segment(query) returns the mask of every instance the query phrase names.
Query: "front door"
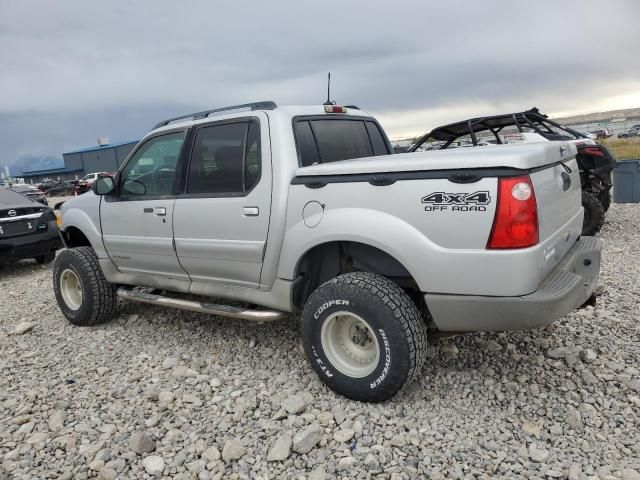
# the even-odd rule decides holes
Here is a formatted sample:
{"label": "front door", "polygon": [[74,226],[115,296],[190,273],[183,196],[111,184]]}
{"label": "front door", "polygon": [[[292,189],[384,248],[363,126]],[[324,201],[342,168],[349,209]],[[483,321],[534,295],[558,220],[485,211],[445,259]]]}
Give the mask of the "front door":
{"label": "front door", "polygon": [[264,252],[267,239],[271,202],[271,167],[268,141],[261,142],[261,138],[269,139],[266,114],[257,114],[259,116],[205,124],[196,128],[188,169],[185,190],[176,201],[174,216],[174,236],[179,261],[188,273],[192,281],[251,287],[256,288],[259,284]]}
{"label": "front door", "polygon": [[167,278],[187,280],[188,276],[179,264],[173,244],[173,234],[172,219],[175,203],[176,175],[176,166],[181,153],[185,135],[184,131],[173,132],[150,138],[138,148],[126,164],[119,177],[115,195],[103,197],[100,212],[104,245],[108,254],[119,270],[125,273],[155,275]]}

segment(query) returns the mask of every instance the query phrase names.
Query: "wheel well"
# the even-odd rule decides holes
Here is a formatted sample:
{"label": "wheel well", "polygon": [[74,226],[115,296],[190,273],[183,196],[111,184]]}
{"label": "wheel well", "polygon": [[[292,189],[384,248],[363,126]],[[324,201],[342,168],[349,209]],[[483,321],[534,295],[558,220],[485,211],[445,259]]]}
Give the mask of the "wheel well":
{"label": "wheel well", "polygon": [[91,247],[90,243],[86,236],[77,228],[72,226],[63,231],[62,233],[64,237],[65,241],[67,247],[74,247],[87,246]]}
{"label": "wheel well", "polygon": [[323,283],[341,274],[356,271],[361,271],[375,273],[391,279],[404,289],[417,301],[422,298],[417,284],[406,268],[398,261],[387,253],[375,247],[363,243],[343,241],[337,241],[319,245],[306,252],[298,264],[296,274],[297,281],[293,291],[293,302],[298,308],[302,308],[307,299],[315,289]]}

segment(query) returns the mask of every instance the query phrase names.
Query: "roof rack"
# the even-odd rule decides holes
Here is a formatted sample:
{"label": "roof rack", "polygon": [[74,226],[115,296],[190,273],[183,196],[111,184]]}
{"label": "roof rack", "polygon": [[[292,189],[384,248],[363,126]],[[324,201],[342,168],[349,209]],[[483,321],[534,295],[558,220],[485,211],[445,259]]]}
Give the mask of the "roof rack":
{"label": "roof rack", "polygon": [[156,125],[152,130],[162,127],[179,120],[188,119],[197,120],[206,118],[212,114],[227,111],[248,108],[252,110],[273,110],[277,108],[276,102],[270,101],[263,101],[261,102],[256,102],[218,108],[184,115],[168,119],[161,122]]}

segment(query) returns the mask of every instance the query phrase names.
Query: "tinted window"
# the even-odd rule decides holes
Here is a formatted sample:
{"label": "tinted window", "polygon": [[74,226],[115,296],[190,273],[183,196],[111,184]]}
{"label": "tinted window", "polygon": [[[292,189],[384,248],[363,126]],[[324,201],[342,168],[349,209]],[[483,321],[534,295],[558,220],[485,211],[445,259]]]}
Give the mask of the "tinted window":
{"label": "tinted window", "polygon": [[241,193],[250,190],[259,180],[261,173],[261,154],[259,124],[255,122],[216,125],[199,129],[196,135],[189,170],[187,186],[187,193]]}
{"label": "tinted window", "polygon": [[261,160],[260,133],[259,124],[255,122],[251,122],[249,125],[249,129],[247,135],[247,143],[245,159],[244,187],[244,191],[251,190],[257,183],[261,174]]}
{"label": "tinted window", "polygon": [[153,138],[144,143],[137,151],[124,168],[120,181],[120,191],[122,197],[139,197],[169,195],[173,194],[176,170],[176,166],[184,139],[184,132],[179,132]]}
{"label": "tinted window", "polygon": [[384,155],[388,154],[387,146],[381,133],[379,127],[375,123],[371,122],[366,122],[366,127],[372,146],[374,155]]}
{"label": "tinted window", "polygon": [[300,121],[295,124],[295,135],[297,143],[299,156],[301,161],[301,165],[304,166],[312,165],[320,162],[320,160],[313,133],[308,121]]}
{"label": "tinted window", "polygon": [[390,154],[381,132],[375,123],[361,120],[329,119],[312,119],[295,122],[295,133],[301,166],[307,166],[317,163],[327,163],[342,160],[378,155]]}
{"label": "tinted window", "polygon": [[372,147],[363,121],[357,121],[316,120],[311,123],[322,164],[341,160],[364,157],[373,155]]}

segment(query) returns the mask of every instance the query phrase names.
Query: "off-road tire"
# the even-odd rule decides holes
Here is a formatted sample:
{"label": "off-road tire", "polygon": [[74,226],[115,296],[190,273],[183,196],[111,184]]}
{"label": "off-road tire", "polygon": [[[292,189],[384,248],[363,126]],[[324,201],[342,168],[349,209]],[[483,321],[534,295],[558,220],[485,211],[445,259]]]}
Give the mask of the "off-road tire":
{"label": "off-road tire", "polygon": [[582,192],[582,205],[584,209],[584,218],[582,231],[582,235],[591,236],[595,235],[601,228],[604,222],[604,208],[597,196],[590,192]]}
{"label": "off-road tire", "polygon": [[34,259],[37,263],[42,265],[47,264],[48,264],[54,261],[56,256],[54,251],[44,255],[37,256]]}
{"label": "off-road tire", "polygon": [[[321,285],[310,296],[303,310],[301,324],[303,345],[307,356],[313,368],[324,383],[335,392],[351,399],[370,402],[382,402],[392,397],[412,382],[419,372],[426,359],[427,347],[427,327],[416,305],[404,291],[391,280],[376,274],[364,272],[354,272],[341,275]],[[322,346],[322,325],[338,312],[352,313],[362,318],[370,325],[380,350],[379,359],[373,371],[364,377],[358,378],[341,373],[330,361]]]}
{"label": "off-road tire", "polygon": [[[72,323],[79,326],[89,326],[108,321],[113,317],[116,307],[117,299],[115,286],[106,280],[100,267],[97,256],[91,247],[79,247],[62,250],[55,260],[53,271],[53,284],[55,294],[59,307],[66,318]],[[66,304],[61,292],[61,275],[67,270],[71,270],[79,279],[82,292],[82,301],[78,309],[72,309]]]}

